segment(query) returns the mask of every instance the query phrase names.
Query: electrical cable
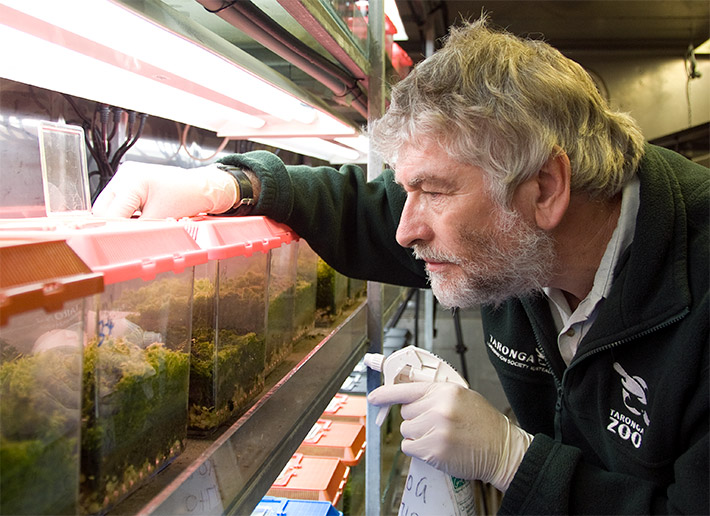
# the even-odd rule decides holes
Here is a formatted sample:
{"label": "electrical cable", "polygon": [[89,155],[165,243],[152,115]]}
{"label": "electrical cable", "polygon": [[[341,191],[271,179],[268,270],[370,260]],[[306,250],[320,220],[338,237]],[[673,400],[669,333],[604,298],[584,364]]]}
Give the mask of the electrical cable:
{"label": "electrical cable", "polygon": [[223,2],[222,6],[216,9],[210,9],[206,7],[204,7],[208,12],[213,13],[218,13],[232,6],[240,0],[233,0],[229,2]]}
{"label": "electrical cable", "polygon": [[[137,113],[138,121],[138,127],[135,133],[131,139],[127,137],[123,145],[115,153],[111,161],[111,164],[112,176],[118,167],[122,158],[129,149],[134,146],[142,134],[148,115],[144,113]],[[134,126],[131,123],[131,128]]]}
{"label": "electrical cable", "polygon": [[[118,131],[124,111],[125,110],[102,103],[96,104],[92,118],[84,115],[73,98],[66,94],[62,94],[65,99],[80,118],[82,122],[85,144],[98,169],[89,173],[89,177],[99,176],[96,188],[91,197],[92,204],[115,173],[125,153],[135,144],[142,134],[148,114],[127,111],[128,116],[125,141],[112,153],[113,141]],[[134,127],[138,118],[138,128]]]}
{"label": "electrical cable", "polygon": [[213,160],[226,146],[230,140],[230,137],[225,137],[221,143],[213,154],[206,158],[200,158],[192,155],[187,147],[186,142],[187,135],[191,126],[186,123],[181,134],[180,145],[185,151],[188,156],[192,159],[199,162],[205,162]]}

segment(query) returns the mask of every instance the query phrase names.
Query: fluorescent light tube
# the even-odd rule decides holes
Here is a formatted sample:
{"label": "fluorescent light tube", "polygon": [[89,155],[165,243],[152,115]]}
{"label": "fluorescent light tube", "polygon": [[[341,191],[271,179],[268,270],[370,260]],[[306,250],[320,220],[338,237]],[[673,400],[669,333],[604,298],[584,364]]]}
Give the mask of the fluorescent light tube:
{"label": "fluorescent light tube", "polygon": [[[24,0],[6,0],[0,6],[0,43],[4,49],[13,48],[12,52],[4,52],[0,67],[0,76],[81,97],[174,120],[213,131],[222,136],[245,138],[253,136],[352,135],[355,129],[324,110],[315,108],[290,92],[274,85],[229,58],[210,49],[175,31],[162,26],[112,0],[73,0],[70,10],[64,2],[28,2]],[[246,61],[253,58],[230,45],[227,50]]]}
{"label": "fluorescent light tube", "polygon": [[266,145],[277,147],[285,150],[318,158],[328,162],[337,164],[365,162],[366,160],[359,151],[318,138],[295,138],[275,138],[253,139],[253,141]]}

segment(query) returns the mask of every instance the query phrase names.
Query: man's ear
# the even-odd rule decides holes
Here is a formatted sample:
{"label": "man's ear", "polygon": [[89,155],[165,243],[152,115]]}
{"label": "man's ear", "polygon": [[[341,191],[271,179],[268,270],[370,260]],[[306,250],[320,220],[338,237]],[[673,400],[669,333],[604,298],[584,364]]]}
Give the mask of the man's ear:
{"label": "man's ear", "polygon": [[560,150],[559,153],[550,157],[532,179],[535,185],[532,203],[536,223],[539,228],[548,231],[552,230],[559,225],[569,205],[570,195],[571,166],[567,154]]}

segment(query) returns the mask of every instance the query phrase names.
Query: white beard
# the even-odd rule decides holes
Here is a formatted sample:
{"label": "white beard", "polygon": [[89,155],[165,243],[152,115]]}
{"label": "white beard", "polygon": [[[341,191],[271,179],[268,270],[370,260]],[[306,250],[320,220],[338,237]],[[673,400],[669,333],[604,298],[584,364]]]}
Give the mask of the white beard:
{"label": "white beard", "polygon": [[486,234],[460,231],[461,242],[465,244],[467,256],[463,257],[431,249],[426,244],[417,244],[413,246],[416,257],[432,261],[453,263],[458,266],[458,273],[427,272],[435,297],[446,308],[456,307],[465,308],[486,304],[499,305],[509,298],[528,295],[541,290],[550,280],[555,263],[554,240],[546,233],[527,224],[518,213],[500,208],[494,230]]}

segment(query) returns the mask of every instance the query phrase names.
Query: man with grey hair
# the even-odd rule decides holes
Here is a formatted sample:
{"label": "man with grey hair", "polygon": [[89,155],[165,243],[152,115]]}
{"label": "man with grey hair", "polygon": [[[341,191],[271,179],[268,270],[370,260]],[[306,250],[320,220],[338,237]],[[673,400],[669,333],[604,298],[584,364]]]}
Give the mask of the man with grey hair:
{"label": "man with grey hair", "polygon": [[[358,168],[287,166],[271,153],[259,152],[230,156],[198,173],[131,166],[121,169],[93,207],[98,215],[184,216],[199,212],[264,214],[291,226],[330,264],[349,276],[415,287],[431,286],[438,300],[446,306],[481,306],[486,347],[516,417],[515,425],[474,391],[445,383],[414,383],[380,387],[368,397],[376,406],[401,402],[403,451],[459,478],[483,480],[505,492],[500,513],[703,513],[710,512],[708,468],[708,299],[710,172],[672,152],[645,143],[634,121],[608,107],[583,69],[543,42],[522,39],[490,28],[485,19],[452,30],[444,46],[393,88],[389,112],[370,128],[372,142],[393,168],[369,183]],[[255,205],[239,205],[244,196],[256,199]]]}

